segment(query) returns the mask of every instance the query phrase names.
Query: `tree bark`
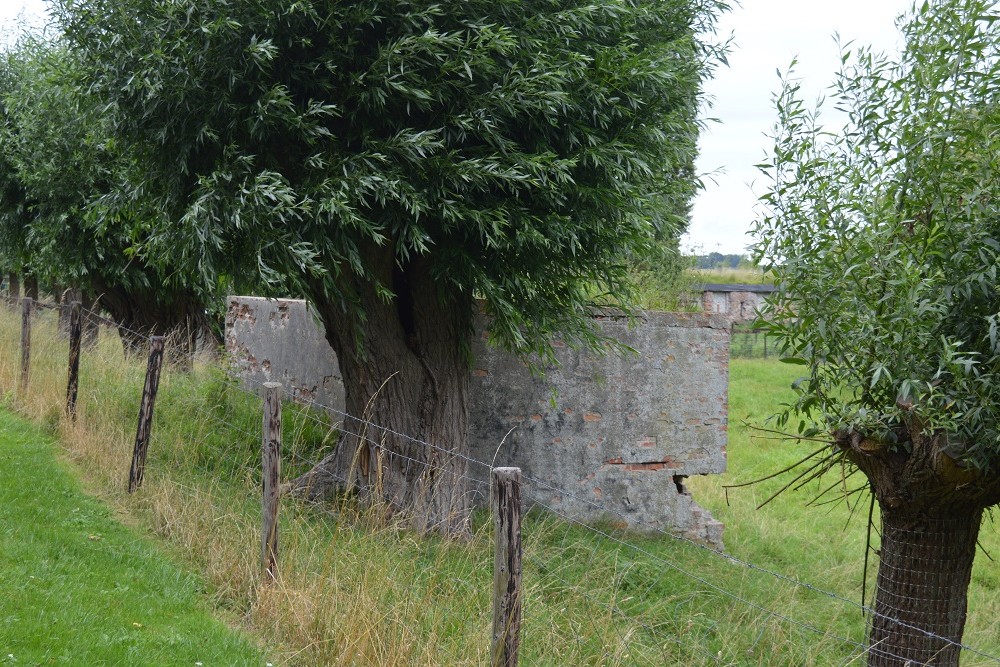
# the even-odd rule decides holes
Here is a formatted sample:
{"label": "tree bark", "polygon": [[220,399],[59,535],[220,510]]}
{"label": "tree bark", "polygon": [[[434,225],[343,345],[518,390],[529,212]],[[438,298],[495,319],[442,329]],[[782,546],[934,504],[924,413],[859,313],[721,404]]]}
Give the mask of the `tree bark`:
{"label": "tree bark", "polygon": [[967,594],[983,510],[1000,502],[1000,477],[995,472],[968,467],[952,456],[957,448],[943,431],[927,435],[920,423],[900,432],[899,442],[891,444],[873,440],[856,433],[836,434],[836,443],[865,474],[881,510],[882,538],[874,612],[869,629],[868,667],[957,666],[966,616]]}
{"label": "tree bark", "polygon": [[39,286],[37,277],[30,275],[26,275],[24,278],[24,288],[25,296],[31,298],[37,302],[39,299]]}
{"label": "tree bark", "polygon": [[9,273],[8,276],[9,286],[8,295],[11,299],[10,303],[14,305],[12,306],[16,308],[19,302],[21,289],[18,275],[14,273]]}
{"label": "tree bark", "polygon": [[907,665],[958,665],[961,640],[967,613],[967,596],[982,514],[982,509],[942,516],[913,517],[897,511],[885,512],[882,517],[882,537],[875,607],[869,633],[869,665],[873,667],[903,667]]}
{"label": "tree bark", "polygon": [[337,450],[291,484],[292,492],[315,500],[337,489],[350,489],[393,514],[404,516],[417,531],[462,535],[469,531],[470,500],[465,479],[467,468],[469,371],[468,347],[471,334],[472,296],[466,293],[444,294],[425,261],[419,258],[399,267],[390,249],[371,247],[365,267],[396,295],[387,299],[372,282],[357,280],[349,287],[357,297],[356,308],[343,310],[338,304],[319,299],[320,286],[313,290],[313,304],[325,327],[327,338],[338,357],[346,394],[342,436]]}
{"label": "tree bark", "polygon": [[128,290],[106,284],[95,278],[93,287],[100,305],[117,324],[125,356],[135,359],[145,354],[147,340],[151,336],[166,336],[169,342],[166,358],[171,365],[183,369],[190,369],[200,340],[216,342],[202,301],[193,293],[180,292],[164,299],[154,289]]}

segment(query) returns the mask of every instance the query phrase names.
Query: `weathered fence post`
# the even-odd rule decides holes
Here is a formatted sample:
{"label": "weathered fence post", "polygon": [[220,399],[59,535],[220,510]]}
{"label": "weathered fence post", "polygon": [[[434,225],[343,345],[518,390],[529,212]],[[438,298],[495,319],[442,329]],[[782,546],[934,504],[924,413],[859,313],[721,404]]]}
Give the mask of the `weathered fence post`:
{"label": "weathered fence post", "polygon": [[79,368],[82,332],[82,323],[81,302],[73,301],[70,307],[69,330],[69,352],[66,409],[72,420],[76,421],[76,407],[79,379]]}
{"label": "weathered fence post", "polygon": [[130,470],[128,492],[133,493],[142,483],[153,415],[154,406],[162,362],[164,346],[164,338],[160,336],[151,336],[150,341],[150,349],[145,382],[139,412],[137,429],[132,462]]}
{"label": "weathered fence post", "polygon": [[33,298],[27,297],[22,300],[22,321],[21,344],[21,365],[20,386],[22,391],[27,389],[29,380],[30,360],[31,326],[31,318],[33,307]]}
{"label": "weathered fence post", "polygon": [[278,538],[278,522],[281,432],[281,400],[280,395],[282,384],[269,382],[264,384],[264,401],[262,443],[263,490],[262,511],[262,539],[261,562],[266,581],[276,580],[277,576]]}
{"label": "weathered fence post", "polygon": [[492,487],[491,502],[494,521],[494,536],[495,540],[493,614],[491,661],[492,667],[517,667],[520,641],[521,611],[522,556],[521,537],[521,470],[517,468],[497,468],[492,471]]}

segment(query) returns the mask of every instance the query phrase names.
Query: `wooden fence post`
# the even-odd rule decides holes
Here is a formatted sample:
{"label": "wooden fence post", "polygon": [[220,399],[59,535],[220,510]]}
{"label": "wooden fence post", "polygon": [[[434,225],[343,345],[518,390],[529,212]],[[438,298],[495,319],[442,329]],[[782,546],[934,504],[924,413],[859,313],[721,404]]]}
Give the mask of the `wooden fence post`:
{"label": "wooden fence post", "polygon": [[163,336],[151,336],[150,341],[150,349],[145,382],[139,412],[137,429],[132,462],[129,475],[128,493],[133,493],[142,483],[152,421],[155,400],[163,358],[164,340]]}
{"label": "wooden fence post", "polygon": [[494,535],[495,541],[493,611],[491,662],[492,667],[517,667],[520,642],[521,614],[522,555],[521,534],[521,470],[517,468],[497,468],[492,471],[492,487],[491,502],[494,521]]}
{"label": "wooden fence post", "polygon": [[27,389],[29,380],[30,360],[31,326],[31,318],[33,307],[33,298],[27,297],[22,300],[22,321],[21,344],[21,365],[20,386],[22,391]]}
{"label": "wooden fence post", "polygon": [[266,582],[277,579],[278,539],[278,521],[281,435],[281,383],[268,382],[263,385],[265,390],[264,399],[262,442],[262,459],[263,477],[261,562]]}
{"label": "wooden fence post", "polygon": [[73,301],[70,307],[69,330],[69,352],[66,409],[71,419],[75,421],[77,416],[76,407],[79,379],[79,368],[82,332],[82,323],[81,302]]}

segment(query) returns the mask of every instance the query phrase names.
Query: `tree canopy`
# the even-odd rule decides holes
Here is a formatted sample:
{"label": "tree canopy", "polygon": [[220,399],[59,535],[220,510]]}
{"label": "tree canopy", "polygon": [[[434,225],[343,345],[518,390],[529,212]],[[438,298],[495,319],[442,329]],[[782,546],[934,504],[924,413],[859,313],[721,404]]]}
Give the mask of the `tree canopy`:
{"label": "tree canopy", "polygon": [[[631,307],[630,264],[662,240],[680,235],[694,187],[692,170],[700,86],[717,54],[703,39],[722,3],[712,0],[477,0],[449,4],[421,1],[358,0],[350,2],[227,0],[56,0],[54,14],[73,53],[88,73],[89,90],[105,102],[115,133],[143,167],[101,200],[105,216],[143,202],[143,256],[152,262],[172,261],[211,283],[221,275],[253,275],[311,301],[341,362],[349,412],[428,443],[447,442],[448,451],[462,451],[467,434],[468,342],[477,310],[486,312],[491,340],[519,353],[551,357],[553,334],[573,344],[602,345],[589,314],[598,306]],[[346,459],[359,464],[362,488],[374,479],[391,506],[406,508],[431,492],[444,465],[401,442],[363,443],[360,425],[344,446]]]}
{"label": "tree canopy", "polygon": [[673,208],[679,170],[687,169],[693,156],[697,97],[708,53],[694,32],[710,19],[714,2],[471,2],[448,6],[427,2],[187,2],[63,0],[55,11],[71,45],[90,69],[93,89],[116,108],[116,131],[140,150],[148,176],[118,195],[121,206],[139,197],[154,198],[163,215],[153,222],[147,255],[187,260],[210,279],[228,270],[257,270],[296,293],[323,292],[347,304],[359,298],[340,276],[351,274],[378,282],[364,256],[367,248],[390,252],[400,264],[415,256],[426,257],[438,281],[482,297],[494,321],[493,336],[517,350],[544,349],[554,331],[588,338],[592,331],[577,313],[593,303],[593,294],[627,295],[626,256],[647,246],[658,225],[675,235],[682,229],[685,201]]}
{"label": "tree canopy", "polygon": [[[983,509],[1000,501],[1000,292],[997,279],[1000,236],[1000,15],[992,3],[977,0],[939,0],[919,5],[900,23],[907,45],[897,59],[852,45],[844,46],[844,65],[830,93],[837,109],[847,115],[845,128],[828,131],[799,97],[797,83],[789,78],[778,98],[774,156],[763,166],[772,183],[763,200],[769,210],[757,225],[757,258],[770,263],[779,292],[765,315],[791,363],[802,364],[807,374],[795,384],[798,398],[778,419],[807,437],[828,433],[836,442],[828,462],[861,469],[882,512],[882,547],[870,664],[956,664],[965,612],[965,591]],[[932,592],[916,603],[905,594],[906,586],[923,586]]]}
{"label": "tree canopy", "polygon": [[[0,101],[4,114],[0,126],[0,158],[6,194],[0,204],[0,251],[6,255],[5,269],[32,274],[54,292],[70,287],[82,289],[88,298],[96,298],[122,328],[126,349],[144,342],[143,334],[164,333],[179,325],[196,332],[207,324],[202,297],[211,289],[201,289],[174,272],[172,282],[164,280],[165,272],[136,256],[134,223],[138,207],[112,215],[101,215],[100,201],[136,167],[113,134],[111,120],[102,101],[90,93],[79,62],[62,42],[26,34],[3,56]],[[160,269],[173,266],[169,261],[160,263]]]}

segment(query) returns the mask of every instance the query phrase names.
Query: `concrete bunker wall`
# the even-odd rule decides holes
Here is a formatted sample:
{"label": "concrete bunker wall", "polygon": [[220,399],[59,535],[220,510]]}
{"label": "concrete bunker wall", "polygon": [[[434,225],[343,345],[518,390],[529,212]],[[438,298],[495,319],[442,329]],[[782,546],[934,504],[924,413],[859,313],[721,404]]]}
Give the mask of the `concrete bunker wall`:
{"label": "concrete bunker wall", "polygon": [[[726,461],[728,390],[729,324],[723,317],[701,314],[649,313],[639,325],[632,327],[614,317],[600,320],[603,330],[637,352],[634,356],[611,353],[603,356],[558,347],[558,367],[547,369],[544,379],[533,376],[524,362],[485,343],[485,333],[475,336],[471,374],[470,457],[477,461],[523,469],[527,495],[542,504],[579,520],[603,519],[637,529],[662,529],[721,548],[723,526],[695,503],[684,485],[688,476],[725,472]],[[344,391],[335,356],[305,301],[230,297],[226,327],[226,347],[235,373],[253,387],[265,381],[279,381],[296,397],[343,411]],[[470,477],[488,479],[485,470],[472,469]]]}

